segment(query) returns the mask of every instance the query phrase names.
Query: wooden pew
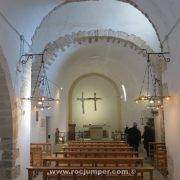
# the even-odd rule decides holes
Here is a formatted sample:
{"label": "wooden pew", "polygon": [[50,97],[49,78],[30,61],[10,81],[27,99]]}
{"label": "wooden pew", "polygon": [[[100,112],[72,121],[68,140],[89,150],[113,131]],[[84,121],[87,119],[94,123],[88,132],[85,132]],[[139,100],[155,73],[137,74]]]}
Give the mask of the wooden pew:
{"label": "wooden pew", "polygon": [[124,143],[122,144],[104,144],[100,143],[94,144],[96,143],[90,144],[84,144],[78,143],[76,144],[69,144],[68,147],[129,147],[129,145]]}
{"label": "wooden pew", "polygon": [[58,155],[61,155],[61,157],[78,157],[82,158],[95,157],[93,158],[102,157],[100,158],[105,157],[103,158],[110,157],[116,157],[114,158],[119,157],[138,157],[138,152],[130,151],[115,152],[113,151],[104,152],[96,151],[68,151],[62,152],[58,151],[60,152],[54,152],[55,156],[58,157]]}
{"label": "wooden pew", "polygon": [[158,170],[164,175],[167,175],[168,174],[167,161],[167,152],[165,144],[166,143],[152,142],[150,143],[149,144],[150,156],[153,162],[154,167]]}
{"label": "wooden pew", "polygon": [[98,146],[93,146],[95,147],[64,147],[63,150],[66,151],[98,151],[102,152],[115,151],[117,152],[118,150],[118,152],[123,151],[133,151],[133,148],[131,147],[103,147],[99,148]]}
{"label": "wooden pew", "polygon": [[127,144],[127,142],[125,141],[69,141],[68,143],[69,145],[78,144],[85,144],[83,145],[88,144],[115,144],[119,145],[123,144]]}
{"label": "wooden pew", "polygon": [[105,167],[109,166],[114,167],[127,166],[135,167],[136,166],[143,166],[143,158],[138,157],[128,158],[63,158],[45,157],[47,158],[43,158],[43,166],[45,166],[55,164],[55,166],[66,166],[70,167],[74,166],[77,167],[77,166],[81,167],[85,167],[89,166],[94,167],[100,167],[98,166]]}
{"label": "wooden pew", "polygon": [[52,154],[52,148],[50,143],[31,143],[30,146],[30,165],[36,166],[34,165],[38,164],[36,165],[39,166],[42,164],[42,158],[47,156],[51,156]]}
{"label": "wooden pew", "polygon": [[[85,174],[83,177],[81,173],[68,173],[73,175],[68,175],[68,180],[89,180],[91,176],[95,180],[99,178],[99,177],[104,179],[102,180],[110,180],[111,176],[113,180],[117,180],[121,179],[126,180],[143,180],[144,174],[147,173],[149,174],[148,180],[153,180],[153,167],[134,167],[132,172],[132,167],[96,167],[95,169],[92,167],[86,167],[85,169],[82,167],[29,167],[28,170],[28,180],[33,180],[33,176],[34,172],[42,173],[43,179],[44,180],[49,180],[53,179],[62,180],[67,180],[67,175],[63,175],[60,171],[71,172],[77,172],[83,171],[83,173],[85,172],[89,172],[91,169],[92,171],[96,170],[96,172],[101,172],[101,174],[89,175],[85,173]],[[115,175],[111,175],[111,172],[114,172],[112,171],[119,172],[127,172],[127,174],[125,173],[118,173]],[[55,172],[53,175],[49,172]],[[105,172],[110,172],[110,173],[105,174]]]}
{"label": "wooden pew", "polygon": [[100,143],[98,142],[102,143],[100,142],[106,143],[119,142],[127,142],[123,140],[118,141],[120,140],[114,141],[116,140],[70,140],[72,141],[68,141],[73,143],[80,142],[85,142],[83,143],[89,142],[87,143],[91,142],[94,143],[92,142]]}
{"label": "wooden pew", "polygon": [[51,143],[31,143],[30,146],[30,148],[41,148],[43,156],[51,156],[52,152],[52,147]]}
{"label": "wooden pew", "polygon": [[86,140],[82,141],[69,141],[69,143],[126,143],[126,141],[117,141],[107,140],[101,141],[103,140],[99,141],[95,140],[96,141],[90,140],[86,141]]}
{"label": "wooden pew", "polygon": [[155,154],[157,150],[157,146],[160,146],[158,145],[162,146],[161,145],[164,146],[165,146],[165,143],[161,142],[149,142],[149,152],[151,160],[153,160],[154,156],[154,154]]}
{"label": "wooden pew", "polygon": [[41,148],[37,147],[33,147],[35,148],[31,148],[30,157],[30,164],[33,166],[42,166],[42,152]]}
{"label": "wooden pew", "polygon": [[167,175],[168,172],[167,167],[167,153],[166,146],[162,145],[157,145],[155,154],[154,155],[155,166],[157,169],[158,170],[164,175]]}

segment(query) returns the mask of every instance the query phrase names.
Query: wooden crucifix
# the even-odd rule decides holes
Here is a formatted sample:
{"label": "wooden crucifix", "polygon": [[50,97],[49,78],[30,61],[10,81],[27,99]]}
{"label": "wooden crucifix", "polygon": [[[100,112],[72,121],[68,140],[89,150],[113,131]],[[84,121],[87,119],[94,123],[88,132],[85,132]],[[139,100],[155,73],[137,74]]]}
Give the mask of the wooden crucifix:
{"label": "wooden crucifix", "polygon": [[94,101],[94,106],[96,112],[97,110],[97,102],[98,100],[102,100],[102,98],[98,98],[96,97],[96,93],[94,93],[94,98],[88,98]]}
{"label": "wooden crucifix", "polygon": [[99,100],[103,100],[101,98],[97,98],[96,95],[96,93],[94,93],[94,97],[92,98],[86,98],[85,99],[84,94],[82,91],[82,95],[81,98],[77,98],[77,100],[81,101],[82,105],[82,113],[85,114],[85,101],[89,100],[93,100],[94,102],[94,106],[96,112],[97,110],[97,101]]}
{"label": "wooden crucifix", "polygon": [[88,98],[84,98],[84,93],[82,91],[82,95],[81,98],[77,98],[77,100],[81,101],[82,105],[82,111],[84,115],[85,113],[85,108],[84,104],[87,99]]}

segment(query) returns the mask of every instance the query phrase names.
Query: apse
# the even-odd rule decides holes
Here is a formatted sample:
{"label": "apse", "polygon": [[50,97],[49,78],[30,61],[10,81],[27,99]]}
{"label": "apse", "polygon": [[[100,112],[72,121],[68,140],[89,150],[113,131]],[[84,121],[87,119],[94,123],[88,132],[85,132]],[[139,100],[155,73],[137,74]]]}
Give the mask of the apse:
{"label": "apse", "polygon": [[69,122],[67,123],[72,123],[76,124],[76,131],[82,131],[85,125],[93,124],[94,125],[105,125],[109,127],[110,134],[113,131],[120,131],[122,123],[121,122],[121,104],[120,93],[118,88],[116,84],[110,79],[105,76],[98,74],[88,74],[78,78],[73,84],[70,89],[69,94]]}

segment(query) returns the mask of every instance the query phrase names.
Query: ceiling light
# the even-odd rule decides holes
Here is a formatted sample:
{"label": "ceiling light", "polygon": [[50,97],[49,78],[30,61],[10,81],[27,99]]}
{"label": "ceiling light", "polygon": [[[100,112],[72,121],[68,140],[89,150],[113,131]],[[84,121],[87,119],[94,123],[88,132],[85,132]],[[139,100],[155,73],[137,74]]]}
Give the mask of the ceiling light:
{"label": "ceiling light", "polygon": [[[26,54],[21,57],[21,62],[22,64],[26,64],[30,58],[31,59],[32,59],[37,56],[41,58],[40,68],[39,69],[37,78],[35,82],[35,85],[32,91],[32,94],[30,98],[21,98],[24,99],[30,100],[32,101],[38,104],[37,105],[36,107],[42,109],[40,110],[44,110],[44,108],[48,108],[49,106],[48,104],[51,102],[56,102],[59,100],[54,98],[53,98],[50,87],[51,87],[49,83],[50,83],[47,76],[46,71],[44,59],[44,54],[46,51],[46,49],[43,53],[37,54]],[[56,83],[52,83],[53,85]],[[25,58],[27,59],[22,59]]]}
{"label": "ceiling light", "polygon": [[38,105],[42,105],[43,104],[42,101],[38,101]]}
{"label": "ceiling light", "polygon": [[59,104],[59,100],[56,100],[56,103]]}
{"label": "ceiling light", "polygon": [[141,50],[147,54],[147,62],[145,72],[143,77],[143,81],[141,86],[139,96],[135,99],[135,103],[143,101],[141,102],[147,101],[151,104],[150,107],[152,107],[152,103],[155,108],[157,107],[159,108],[163,99],[169,100],[170,98],[170,96],[162,96],[161,93],[160,89],[162,89],[162,85],[161,80],[156,77],[157,76],[154,72],[152,63],[151,62],[150,55],[157,55],[166,62],[170,62],[170,59],[165,57],[164,55],[168,53],[164,52],[158,53],[148,53],[146,49]]}

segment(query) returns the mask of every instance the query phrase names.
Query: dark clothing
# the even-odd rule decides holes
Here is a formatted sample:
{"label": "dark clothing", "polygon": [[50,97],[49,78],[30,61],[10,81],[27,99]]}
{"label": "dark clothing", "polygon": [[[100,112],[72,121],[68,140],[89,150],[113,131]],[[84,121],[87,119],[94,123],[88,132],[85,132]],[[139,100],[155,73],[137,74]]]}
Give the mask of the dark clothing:
{"label": "dark clothing", "polygon": [[55,144],[58,144],[59,142],[60,133],[59,130],[56,130],[55,135]]}
{"label": "dark clothing", "polygon": [[128,134],[129,130],[128,126],[127,128],[126,126],[124,133],[127,134]]}
{"label": "dark clothing", "polygon": [[149,142],[154,142],[155,140],[155,133],[154,129],[148,126],[145,126],[144,128],[144,132],[142,138],[145,140],[143,142],[145,150],[146,150],[148,158],[149,156]]}
{"label": "dark clothing", "polygon": [[125,136],[125,140],[128,141],[128,135],[129,129],[130,128],[126,127],[124,132]]}
{"label": "dark clothing", "polygon": [[134,150],[138,151],[138,148],[141,141],[141,132],[136,128],[138,127],[133,127],[129,129],[128,130],[127,134],[128,134],[127,140],[128,144],[134,148]]}

